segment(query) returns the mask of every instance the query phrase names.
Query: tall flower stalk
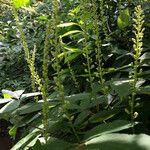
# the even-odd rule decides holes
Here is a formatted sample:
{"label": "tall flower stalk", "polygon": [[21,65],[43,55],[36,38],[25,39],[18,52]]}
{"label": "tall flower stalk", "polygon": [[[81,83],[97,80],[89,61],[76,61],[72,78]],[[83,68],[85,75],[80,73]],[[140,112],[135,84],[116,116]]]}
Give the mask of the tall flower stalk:
{"label": "tall flower stalk", "polygon": [[56,86],[56,91],[58,91],[58,93],[59,97],[58,95],[59,100],[61,100],[63,104],[62,109],[62,110],[64,114],[68,120],[72,129],[73,132],[76,137],[78,142],[80,142],[80,140],[77,134],[73,124],[72,121],[72,117],[71,119],[70,113],[69,115],[66,108],[67,106],[65,99],[64,90],[64,86],[62,82],[62,71],[63,71],[60,65],[60,60],[59,55],[61,52],[61,48],[59,39],[59,35],[58,33],[59,31],[57,27],[59,23],[60,25],[59,10],[59,4],[58,0],[52,0],[53,13],[52,20],[53,24],[52,25],[54,38],[51,41],[54,48],[54,52],[53,50],[52,54],[54,58],[54,63],[52,65],[54,69],[56,72],[57,76],[54,77],[54,79]]}
{"label": "tall flower stalk", "polygon": [[49,56],[50,42],[49,38],[50,40],[51,28],[51,19],[48,23],[48,25],[46,31],[46,35],[44,43],[44,47],[43,60],[43,83],[41,91],[42,89],[42,97],[44,102],[43,105],[43,117],[44,115],[43,123],[45,126],[45,139],[47,143],[48,137],[48,112],[49,106],[47,98],[48,98],[48,79],[49,81],[48,76],[48,68]]}
{"label": "tall flower stalk", "polygon": [[103,55],[101,49],[101,40],[100,36],[99,29],[100,28],[98,22],[99,22],[98,18],[99,18],[96,10],[98,9],[96,4],[96,0],[92,0],[93,7],[92,11],[93,9],[93,26],[94,32],[96,39],[95,38],[95,43],[96,49],[95,47],[96,53],[97,66],[98,76],[100,80],[100,83],[103,89],[103,93],[107,94],[106,93],[105,80],[103,77],[104,75],[103,63],[102,61],[103,61],[102,59]]}
{"label": "tall flower stalk", "polygon": [[[70,72],[72,78],[76,88],[78,91],[79,93],[80,91],[80,89],[79,84],[75,76],[75,73],[72,67],[71,66],[70,62],[68,60],[67,62],[68,68]],[[66,55],[66,57],[67,57],[67,56]]]}
{"label": "tall flower stalk", "polygon": [[81,14],[82,12],[81,17],[82,22],[81,26],[83,33],[84,40],[83,41],[83,53],[86,60],[86,64],[83,65],[86,66],[85,72],[88,74],[88,78],[87,79],[90,85],[92,92],[93,90],[93,85],[94,77],[92,75],[91,71],[94,66],[92,64],[92,58],[90,57],[91,51],[89,47],[89,37],[88,33],[90,28],[90,21],[89,23],[91,16],[89,9],[88,9],[90,4],[89,1],[90,0],[81,0],[80,4],[81,10]]}
{"label": "tall flower stalk", "polygon": [[59,42],[59,38],[57,25],[60,23],[59,14],[59,2],[56,0],[52,0],[53,13],[52,17],[52,21],[53,35],[54,37],[51,42],[52,42],[53,48],[54,46],[54,51],[52,51],[52,54],[54,58],[54,63],[52,65],[54,69],[55,70],[57,75],[54,79],[56,86],[56,91],[58,91],[59,99],[62,100],[63,103],[65,103],[64,90],[64,88],[61,77],[62,73],[62,70],[60,64],[60,60],[59,55],[61,51],[61,48]]}
{"label": "tall flower stalk", "polygon": [[131,112],[131,120],[133,127],[134,125],[134,121],[135,117],[134,116],[134,112],[135,102],[137,98],[136,99],[137,90],[138,92],[137,86],[136,86],[139,79],[138,78],[138,74],[141,74],[142,70],[143,69],[139,69],[140,66],[142,62],[139,58],[140,58],[143,48],[142,49],[143,44],[142,40],[144,35],[144,30],[143,26],[144,20],[143,9],[142,11],[141,5],[137,5],[139,6],[135,7],[135,13],[134,11],[135,17],[133,20],[134,21],[133,28],[134,26],[134,31],[133,31],[135,36],[136,37],[132,38],[134,44],[133,45],[134,52],[133,56],[134,60],[133,67],[133,71],[131,75],[132,79],[133,77],[132,88],[132,93],[130,98]]}
{"label": "tall flower stalk", "polygon": [[108,33],[107,20],[106,16],[105,15],[104,4],[104,0],[101,0],[100,3],[100,16],[102,24],[102,29],[105,36],[105,41],[108,42],[110,41],[110,37]]}
{"label": "tall flower stalk", "polygon": [[95,46],[96,46],[95,50],[96,54],[97,66],[97,72],[96,74],[99,79],[99,82],[102,88],[101,88],[104,95],[105,95],[105,96],[107,100],[107,88],[105,84],[104,74],[103,61],[102,59],[103,55],[101,49],[101,39],[100,34],[99,30],[100,32],[99,19],[99,15],[101,15],[97,13],[98,7],[96,1],[97,0],[92,0],[92,7],[93,5],[92,9],[93,25],[93,29],[95,37]]}
{"label": "tall flower stalk", "polygon": [[[47,66],[48,56],[46,56],[48,53],[48,35],[46,37],[45,42],[44,53],[45,51],[43,62],[43,78],[44,84],[42,84],[42,81],[39,76],[35,68],[34,62],[35,64],[35,59],[36,47],[34,47],[33,53],[31,58],[30,53],[28,46],[25,35],[23,31],[23,29],[18,16],[17,11],[12,1],[12,9],[14,17],[15,18],[16,24],[20,33],[20,37],[24,50],[25,58],[27,62],[28,66],[30,70],[31,75],[32,85],[33,90],[35,90],[35,82],[39,87],[39,88],[41,91],[42,96],[44,103],[43,101],[42,112],[43,116],[44,132],[44,136],[46,143],[48,139],[48,108],[49,108],[47,100],[47,92],[46,94],[47,88],[47,77],[48,68]],[[46,33],[46,35],[49,34],[49,27],[51,26],[48,26]]]}

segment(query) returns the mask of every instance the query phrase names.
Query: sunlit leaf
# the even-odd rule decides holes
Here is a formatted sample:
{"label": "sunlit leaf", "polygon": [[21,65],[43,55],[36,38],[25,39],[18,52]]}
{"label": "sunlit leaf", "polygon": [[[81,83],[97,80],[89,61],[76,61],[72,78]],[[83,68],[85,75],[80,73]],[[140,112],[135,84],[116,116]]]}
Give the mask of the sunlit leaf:
{"label": "sunlit leaf", "polygon": [[16,136],[17,131],[17,127],[15,126],[14,126],[10,128],[9,131],[9,135],[13,138],[17,137]]}
{"label": "sunlit leaf", "polygon": [[62,35],[60,36],[63,37],[77,33],[81,33],[83,31],[77,30],[71,30],[73,31],[69,31]]}
{"label": "sunlit leaf", "polygon": [[116,121],[109,123],[105,123],[101,124],[86,132],[84,139],[87,141],[95,137],[98,137],[102,135],[111,133],[120,131],[126,129],[130,128],[132,127],[130,122],[129,121],[121,120],[116,120]]}
{"label": "sunlit leaf", "polygon": [[118,17],[117,22],[118,27],[121,29],[123,29],[127,27],[128,25],[129,27],[130,21],[130,17],[129,10],[127,7],[126,9],[122,11]]}
{"label": "sunlit leaf", "polygon": [[12,0],[13,3],[16,8],[25,7],[23,6],[28,6],[30,4],[30,0]]}
{"label": "sunlit leaf", "polygon": [[85,143],[87,149],[84,150],[99,150],[100,147],[100,150],[132,150],[149,150],[150,146],[150,136],[144,134],[136,135],[120,134],[106,134],[108,135],[104,135],[97,137],[96,137],[90,140]]}
{"label": "sunlit leaf", "polygon": [[66,27],[75,25],[79,25],[78,24],[73,22],[68,22],[70,23],[66,23],[60,24],[56,27]]}

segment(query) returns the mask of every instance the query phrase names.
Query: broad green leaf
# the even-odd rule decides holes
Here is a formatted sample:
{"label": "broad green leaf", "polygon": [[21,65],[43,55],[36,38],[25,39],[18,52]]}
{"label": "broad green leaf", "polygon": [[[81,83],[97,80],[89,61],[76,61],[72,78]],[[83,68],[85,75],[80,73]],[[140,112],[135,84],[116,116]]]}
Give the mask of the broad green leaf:
{"label": "broad green leaf", "polygon": [[73,145],[69,143],[62,140],[57,139],[53,138],[50,138],[48,142],[46,143],[48,144],[41,144],[40,142],[36,142],[38,143],[34,145],[33,150],[68,150],[66,149],[70,150],[68,148]]}
{"label": "broad green leaf", "polygon": [[38,134],[39,130],[35,129],[35,130],[31,132],[26,136],[24,137],[13,146],[10,150],[19,150],[25,147],[26,147],[26,145],[30,143],[32,139],[36,138],[36,137]]}
{"label": "broad green leaf", "polygon": [[89,116],[91,112],[87,110],[84,111],[79,114],[74,122],[74,125],[77,126],[83,123],[85,119]]}
{"label": "broad green leaf", "polygon": [[[97,137],[96,137],[90,140],[85,143],[85,149],[83,146],[83,150],[110,150],[110,149],[113,150],[149,150],[150,148],[150,136],[143,134],[137,135],[119,134],[106,134],[108,135],[104,135]],[[80,150],[78,149],[70,149],[73,150]]]}
{"label": "broad green leaf", "polygon": [[[13,92],[13,91],[3,89],[2,92],[2,93],[7,95],[8,97],[6,98],[12,98],[19,99],[22,94],[23,94],[24,90],[20,90],[16,91]],[[5,96],[5,95],[4,94],[4,96]]]}
{"label": "broad green leaf", "polygon": [[36,119],[40,120],[41,118],[41,114],[39,113],[35,114],[34,115],[32,114],[26,115],[22,117],[19,121],[17,125],[18,127],[22,127],[26,125],[27,125],[33,121],[38,120]]}
{"label": "broad green leaf", "polygon": [[87,141],[93,138],[98,137],[102,135],[111,133],[120,131],[126,129],[130,128],[132,127],[130,122],[129,121],[121,120],[118,120],[114,121],[110,123],[104,123],[97,126],[90,130],[85,133],[84,139]]}
{"label": "broad green leaf", "polygon": [[13,3],[16,8],[20,8],[26,6],[28,6],[30,4],[30,0],[12,0]]}
{"label": "broad green leaf", "polygon": [[36,93],[32,93],[22,94],[20,100],[21,98],[21,102],[22,101],[27,98],[33,97],[41,95],[41,92],[34,92]]}
{"label": "broad green leaf", "polygon": [[79,94],[75,94],[68,96],[65,97],[66,100],[75,102],[86,99],[89,99],[89,96],[92,94],[88,93],[77,93]]}
{"label": "broad green leaf", "polygon": [[[66,97],[66,101],[67,99],[69,103],[68,108],[71,109],[77,109],[79,113],[80,111],[82,112],[84,110],[89,109],[96,106],[96,105],[105,103],[106,101],[105,96],[98,96],[91,101],[91,97],[92,98],[90,93],[79,93],[81,94],[77,94],[69,96]],[[80,104],[77,103],[80,102]]]}
{"label": "broad green leaf", "polygon": [[131,93],[131,89],[130,91],[131,87],[130,82],[132,82],[132,80],[126,79],[114,79],[113,81],[112,79],[111,86],[114,91],[115,89],[115,91],[119,96],[120,97],[122,98],[127,96]]}
{"label": "broad green leaf", "polygon": [[117,22],[118,27],[121,29],[123,29],[127,27],[128,25],[129,27],[130,21],[130,17],[129,10],[127,7],[126,9],[122,11],[118,17]]}
{"label": "broad green leaf", "polygon": [[11,101],[13,99],[9,98],[4,98],[6,99],[0,99],[0,104],[6,103]]}
{"label": "broad green leaf", "polygon": [[93,116],[89,118],[89,122],[92,123],[96,123],[105,121],[113,117],[118,113],[119,113],[119,110],[118,109],[115,109],[111,110],[107,110],[101,111],[93,115],[91,115]]}
{"label": "broad green leaf", "polygon": [[20,103],[20,101],[14,100],[12,98],[12,100],[0,109],[0,114],[3,113],[9,113],[13,111],[19,107]]}
{"label": "broad green leaf", "polygon": [[42,105],[41,107],[42,103],[27,103],[27,104],[17,109],[17,111],[20,115],[27,114],[38,111],[39,110],[41,110]]}

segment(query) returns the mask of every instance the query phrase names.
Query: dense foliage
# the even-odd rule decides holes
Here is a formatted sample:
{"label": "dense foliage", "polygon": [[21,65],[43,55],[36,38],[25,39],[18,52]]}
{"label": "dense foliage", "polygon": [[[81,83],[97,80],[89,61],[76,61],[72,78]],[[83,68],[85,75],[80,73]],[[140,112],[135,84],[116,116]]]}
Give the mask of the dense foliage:
{"label": "dense foliage", "polygon": [[19,140],[10,150],[26,150],[30,149],[35,150],[47,149],[56,150],[100,150],[119,149],[126,150],[149,150],[150,146],[149,141],[149,120],[150,116],[149,109],[150,105],[149,101],[150,89],[149,83],[150,71],[150,51],[149,36],[150,30],[149,9],[150,3],[146,0],[64,0],[60,1],[56,0],[49,1],[49,0],[38,1],[34,0],[18,0],[6,1],[0,0],[2,13],[0,15],[0,70],[0,88],[3,89],[0,101],[0,118],[7,120],[11,123],[9,134],[14,140],[19,130],[21,133]]}

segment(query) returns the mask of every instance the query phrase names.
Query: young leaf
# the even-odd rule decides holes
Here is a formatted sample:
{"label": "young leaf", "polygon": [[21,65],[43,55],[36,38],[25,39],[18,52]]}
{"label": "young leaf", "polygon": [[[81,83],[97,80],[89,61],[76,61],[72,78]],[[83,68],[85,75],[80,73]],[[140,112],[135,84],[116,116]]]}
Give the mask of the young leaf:
{"label": "young leaf", "polygon": [[12,0],[13,3],[16,8],[20,8],[26,6],[28,6],[30,4],[30,0]]}
{"label": "young leaf", "polygon": [[11,127],[9,131],[9,135],[14,139],[15,139],[17,131],[17,127],[16,126],[12,126],[14,127]]}
{"label": "young leaf", "polygon": [[4,96],[5,99],[5,97],[8,98],[12,98],[19,99],[22,94],[23,94],[24,90],[20,90],[16,91],[13,92],[13,91],[3,89],[2,92]]}
{"label": "young leaf", "polygon": [[122,11],[118,17],[117,22],[118,27],[121,29],[123,29],[127,27],[128,25],[129,27],[130,21],[130,17],[129,10],[127,7],[126,9]]}

